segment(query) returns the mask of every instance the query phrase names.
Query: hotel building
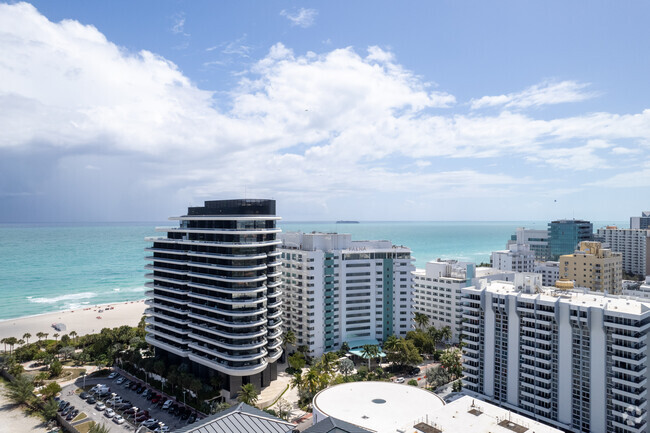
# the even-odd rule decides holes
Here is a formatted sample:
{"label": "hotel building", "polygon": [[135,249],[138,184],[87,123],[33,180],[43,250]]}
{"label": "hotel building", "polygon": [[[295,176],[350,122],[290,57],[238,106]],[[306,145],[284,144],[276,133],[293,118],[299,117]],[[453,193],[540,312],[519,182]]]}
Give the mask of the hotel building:
{"label": "hotel building", "polygon": [[593,224],[588,221],[571,219],[573,220],[561,220],[553,221],[548,224],[548,242],[549,246],[550,260],[558,260],[561,255],[571,254],[576,250],[579,243],[583,241],[589,241],[593,240]]}
{"label": "hotel building", "polygon": [[608,249],[602,248],[602,243],[590,241],[591,242],[581,242],[577,251],[570,255],[564,255],[560,257],[560,277],[565,280],[574,281],[576,286],[588,288],[595,291],[606,291],[610,293],[620,293],[622,289],[622,257],[621,253],[616,253]]}
{"label": "hotel building", "polygon": [[592,292],[565,291],[542,287],[540,275],[530,274],[521,276],[514,282],[492,282],[462,289],[464,308],[463,380],[466,392],[474,394],[529,417],[571,432],[648,432],[647,372],[649,348],[647,334],[650,327],[650,303]]}
{"label": "hotel building", "polygon": [[297,337],[296,345],[307,345],[311,356],[320,356],[326,352],[338,350],[343,342],[347,342],[351,349],[368,344],[378,344],[391,335],[403,337],[412,327],[413,313],[412,309],[413,293],[411,272],[414,268],[410,249],[394,245],[388,241],[351,241],[351,234],[290,232],[281,234],[282,288],[284,303],[284,327],[293,331]]}
{"label": "hotel building", "polygon": [[620,229],[614,226],[610,226],[596,230],[598,240],[606,244],[611,250],[622,254],[622,266],[624,271],[633,275],[646,276],[650,271],[650,229]]}
{"label": "hotel building", "polygon": [[533,272],[535,267],[535,255],[527,244],[523,243],[510,244],[508,250],[495,251],[491,253],[491,260],[492,268],[504,271],[523,272]]}
{"label": "hotel building", "polygon": [[157,231],[166,232],[166,236],[146,238],[151,243],[148,270],[148,286],[146,341],[154,346],[157,357],[166,358],[170,364],[189,363],[194,373],[204,377],[218,375],[224,388],[233,395],[238,392],[243,384],[252,383],[258,389],[268,386],[277,376],[276,360],[281,356],[281,312],[279,257],[276,222],[280,218],[275,215],[275,200],[208,200],[203,207],[189,207],[187,215],[169,219],[179,221],[179,227],[160,227]]}

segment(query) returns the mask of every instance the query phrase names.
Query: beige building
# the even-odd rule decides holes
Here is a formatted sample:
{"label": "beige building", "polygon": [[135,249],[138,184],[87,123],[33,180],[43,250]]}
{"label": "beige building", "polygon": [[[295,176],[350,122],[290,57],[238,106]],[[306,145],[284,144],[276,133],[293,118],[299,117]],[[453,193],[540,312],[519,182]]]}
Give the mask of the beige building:
{"label": "beige building", "polygon": [[622,289],[622,254],[603,248],[600,242],[588,241],[584,241],[579,244],[579,249],[574,254],[568,255],[562,255],[559,260],[560,264],[560,277],[565,280],[570,280],[574,281],[576,286],[585,287],[595,291],[606,291],[610,293],[620,293]]}

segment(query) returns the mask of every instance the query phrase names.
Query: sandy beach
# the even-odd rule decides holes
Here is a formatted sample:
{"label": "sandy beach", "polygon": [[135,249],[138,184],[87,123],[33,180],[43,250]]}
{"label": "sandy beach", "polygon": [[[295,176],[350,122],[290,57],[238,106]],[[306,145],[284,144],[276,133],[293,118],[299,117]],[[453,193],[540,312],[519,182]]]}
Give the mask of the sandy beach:
{"label": "sandy beach", "polygon": [[[48,333],[51,340],[54,333],[65,334],[75,331],[78,335],[82,335],[100,332],[101,328],[115,328],[123,325],[136,326],[144,312],[146,306],[143,300],[100,305],[73,310],[50,313],[20,318],[10,319],[0,321],[0,338],[11,337],[21,338],[26,332],[31,334],[30,342],[37,340],[36,333],[41,332]],[[63,331],[57,331],[51,325],[55,323],[63,323],[67,328]]]}

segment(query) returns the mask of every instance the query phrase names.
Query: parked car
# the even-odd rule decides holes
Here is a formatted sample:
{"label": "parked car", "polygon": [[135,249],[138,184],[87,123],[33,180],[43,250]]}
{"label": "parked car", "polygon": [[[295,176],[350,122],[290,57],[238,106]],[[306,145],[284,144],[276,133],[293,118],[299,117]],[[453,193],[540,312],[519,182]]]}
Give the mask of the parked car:
{"label": "parked car", "polygon": [[108,410],[107,408],[104,414],[104,415],[109,418],[112,418],[115,414],[114,410],[109,408]]}
{"label": "parked car", "polygon": [[183,420],[187,420],[189,417],[191,412],[192,411],[186,408],[182,415],[181,414],[181,419]]}
{"label": "parked car", "polygon": [[130,384],[130,389],[132,390],[136,390],[138,388],[139,384],[136,382],[132,382],[131,386]]}
{"label": "parked car", "polygon": [[79,396],[80,398],[85,400],[86,399],[91,396],[90,395],[88,392],[83,392],[79,394]]}
{"label": "parked car", "polygon": [[141,394],[147,390],[145,389],[147,389],[145,385],[141,385],[141,389],[139,386],[138,389],[137,388],[136,393]]}
{"label": "parked car", "polygon": [[96,403],[96,399],[93,397],[91,396],[86,400],[88,404],[92,404],[91,405]]}
{"label": "parked car", "polygon": [[404,383],[405,380],[404,377],[399,377],[395,379],[395,383]]}
{"label": "parked car", "polygon": [[154,430],[154,433],[166,433],[170,432],[170,430],[169,426],[164,425]]}
{"label": "parked car", "polygon": [[61,415],[65,417],[66,416],[70,413],[73,407],[74,406],[68,406],[70,407],[66,407],[61,413]]}
{"label": "parked car", "polygon": [[118,374],[115,372],[113,372],[109,374],[108,379],[112,379],[116,378]]}
{"label": "parked car", "polygon": [[129,408],[124,411],[124,414],[133,414],[137,413],[139,409],[137,407],[133,406],[134,407]]}
{"label": "parked car", "polygon": [[58,411],[62,411],[71,403],[64,401],[66,400],[61,400],[59,403],[59,407]]}
{"label": "parked car", "polygon": [[122,416],[118,415],[117,414],[114,418],[113,416],[113,422],[115,422],[117,424],[121,424],[125,422],[125,420]]}
{"label": "parked car", "polygon": [[139,423],[147,420],[148,418],[149,420],[149,415],[140,415],[135,417],[135,422]]}
{"label": "parked car", "polygon": [[169,409],[172,405],[173,404],[173,400],[170,399],[170,400],[165,401],[163,405],[162,406],[162,410],[169,410]]}
{"label": "parked car", "polygon": [[158,423],[158,420],[154,419],[155,418],[150,418],[142,423],[143,426],[148,427],[152,426],[157,423]]}
{"label": "parked car", "polygon": [[196,420],[196,414],[194,413],[192,413],[189,418],[188,420],[188,424],[191,424],[195,422]]}
{"label": "parked car", "polygon": [[132,406],[133,405],[129,402],[123,402],[125,403],[121,403],[116,409],[122,411],[124,411],[131,408]]}
{"label": "parked car", "polygon": [[127,388],[131,388],[129,387],[133,384],[132,383],[131,381],[125,381],[122,385]]}
{"label": "parked car", "polygon": [[71,411],[70,411],[66,417],[66,421],[67,419],[68,421],[72,420],[78,415],[79,411],[76,409]]}
{"label": "parked car", "polygon": [[160,395],[159,401],[158,399],[157,405],[161,407],[164,405],[167,400],[165,397],[161,396]]}
{"label": "parked car", "polygon": [[118,384],[118,385],[124,382],[126,380],[122,377],[121,377],[117,379],[116,384]]}
{"label": "parked car", "polygon": [[151,400],[152,404],[157,404],[158,402],[161,398],[161,396],[159,395],[155,395]]}
{"label": "parked car", "polygon": [[101,411],[105,410],[106,408],[105,404],[100,402],[101,403],[97,403],[97,405],[95,407],[96,410]]}

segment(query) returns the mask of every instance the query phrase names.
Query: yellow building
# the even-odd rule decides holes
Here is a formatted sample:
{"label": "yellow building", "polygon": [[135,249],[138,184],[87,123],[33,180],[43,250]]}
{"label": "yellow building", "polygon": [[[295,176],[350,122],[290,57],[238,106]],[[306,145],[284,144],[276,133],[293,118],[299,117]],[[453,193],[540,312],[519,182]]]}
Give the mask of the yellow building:
{"label": "yellow building", "polygon": [[603,248],[600,242],[584,241],[579,244],[579,249],[573,254],[560,256],[560,277],[565,280],[570,280],[575,281],[575,285],[581,287],[586,287],[595,291],[605,291],[616,294],[620,293],[622,289],[622,254]]}

